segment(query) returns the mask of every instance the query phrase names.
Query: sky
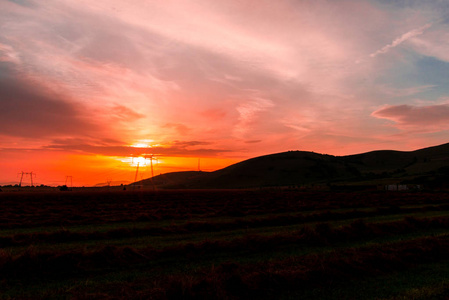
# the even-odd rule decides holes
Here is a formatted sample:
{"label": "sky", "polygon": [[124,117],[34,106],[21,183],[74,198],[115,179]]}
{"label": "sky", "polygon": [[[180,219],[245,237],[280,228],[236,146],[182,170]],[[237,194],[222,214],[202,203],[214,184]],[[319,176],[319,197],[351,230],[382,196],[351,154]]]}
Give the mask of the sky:
{"label": "sky", "polygon": [[100,183],[127,183],[151,176],[151,162],[154,175],[176,171],[197,170],[212,171],[252,157],[291,150],[299,150],[336,155],[347,155],[383,149],[409,151],[449,142],[449,2],[417,0],[231,0],[221,1],[199,0],[45,0],[0,0],[0,184],[17,184],[24,173],[24,183],[63,185],[70,176],[75,186],[90,186]]}

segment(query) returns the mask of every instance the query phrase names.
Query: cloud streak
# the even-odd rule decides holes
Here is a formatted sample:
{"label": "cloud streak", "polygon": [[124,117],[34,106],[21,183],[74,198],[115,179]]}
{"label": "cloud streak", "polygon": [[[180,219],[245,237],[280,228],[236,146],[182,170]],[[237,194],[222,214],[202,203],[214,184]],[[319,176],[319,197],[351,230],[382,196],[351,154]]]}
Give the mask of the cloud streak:
{"label": "cloud streak", "polygon": [[77,141],[66,141],[61,143],[61,142],[42,147],[43,151],[44,150],[82,152],[88,154],[98,154],[107,156],[126,157],[136,157],[154,154],[155,155],[185,157],[212,157],[229,152],[231,150],[205,148],[201,147],[209,144],[205,142],[195,141],[176,141],[170,144],[163,146],[139,147],[135,147],[116,145],[98,145],[81,143],[77,143]]}
{"label": "cloud streak", "polygon": [[409,130],[415,130],[427,132],[434,132],[443,131],[449,129],[449,104],[441,104],[439,105],[420,106],[408,105],[389,105],[373,112],[372,116],[379,118],[390,120],[396,123],[400,129]]}
{"label": "cloud streak", "polygon": [[385,46],[375,52],[370,54],[370,57],[373,58],[381,54],[384,54],[391,50],[391,49],[396,47],[408,40],[425,33],[423,32],[432,26],[432,24],[427,24],[423,26],[415,29],[414,29],[403,34],[399,37],[392,41],[392,43]]}

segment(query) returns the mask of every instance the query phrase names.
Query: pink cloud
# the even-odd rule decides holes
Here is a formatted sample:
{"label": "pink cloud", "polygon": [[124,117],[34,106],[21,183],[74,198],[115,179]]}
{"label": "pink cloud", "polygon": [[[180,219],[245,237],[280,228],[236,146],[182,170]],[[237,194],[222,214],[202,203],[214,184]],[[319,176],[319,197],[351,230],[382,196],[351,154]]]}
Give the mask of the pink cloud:
{"label": "pink cloud", "polygon": [[372,113],[372,116],[390,120],[396,123],[398,128],[408,130],[414,130],[426,132],[436,132],[449,129],[449,104],[442,104],[440,105],[423,106],[403,105],[388,105]]}

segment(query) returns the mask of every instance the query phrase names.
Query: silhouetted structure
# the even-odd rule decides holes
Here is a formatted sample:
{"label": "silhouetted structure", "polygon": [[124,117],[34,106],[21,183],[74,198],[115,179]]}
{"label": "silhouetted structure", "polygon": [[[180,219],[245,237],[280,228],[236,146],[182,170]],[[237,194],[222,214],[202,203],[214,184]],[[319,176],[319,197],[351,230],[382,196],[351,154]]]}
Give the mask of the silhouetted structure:
{"label": "silhouetted structure", "polygon": [[33,181],[33,176],[36,177],[36,174],[32,172],[26,172],[22,171],[22,172],[18,174],[21,175],[20,184],[19,182],[19,187],[23,186],[22,185],[23,180],[24,176],[24,175],[28,175],[30,176],[30,180],[31,186],[32,187],[34,186]]}

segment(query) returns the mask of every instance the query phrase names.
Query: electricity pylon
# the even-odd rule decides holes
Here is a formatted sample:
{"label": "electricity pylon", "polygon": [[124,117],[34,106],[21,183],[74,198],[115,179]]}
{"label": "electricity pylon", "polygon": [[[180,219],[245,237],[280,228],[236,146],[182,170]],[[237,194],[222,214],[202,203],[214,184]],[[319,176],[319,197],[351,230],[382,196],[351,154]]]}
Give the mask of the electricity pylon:
{"label": "electricity pylon", "polygon": [[21,187],[23,179],[23,177],[25,173],[25,172],[22,171],[21,173],[17,173],[20,175],[21,174],[20,182],[19,183],[19,187]]}
{"label": "electricity pylon", "polygon": [[[133,190],[135,189],[136,183],[138,176],[139,168],[140,164],[139,160],[137,163],[135,176],[133,186]],[[134,156],[132,159],[132,164],[134,160]],[[146,159],[144,156],[145,162],[145,166],[146,164]]]}
{"label": "electricity pylon", "polygon": [[31,187],[33,187],[34,186],[33,181],[33,176],[36,177],[36,174],[33,172],[27,172],[22,171],[22,172],[17,174],[21,175],[20,184],[19,182],[19,187],[21,187],[23,180],[24,175],[29,175],[30,177]]}
{"label": "electricity pylon", "polygon": [[[151,180],[153,187],[154,190],[155,188],[155,186],[153,181],[154,173],[153,160],[159,161],[155,154],[144,154],[143,156],[145,164],[146,166],[146,160],[148,159],[150,160],[151,174]],[[139,172],[140,162],[138,161],[137,163],[136,170],[133,187],[135,188],[135,186],[138,176]]]}
{"label": "electricity pylon", "polygon": [[145,156],[145,161],[147,158],[150,159],[151,171],[151,177],[154,177],[153,163],[153,159],[154,160],[158,161],[157,156],[156,158],[154,154],[149,155]]}
{"label": "electricity pylon", "polygon": [[68,187],[68,181],[70,178],[70,189],[72,189],[73,185],[73,177],[71,176],[66,176],[65,185],[66,186]]}
{"label": "electricity pylon", "polygon": [[139,167],[140,162],[137,162],[137,166],[136,171],[134,182],[138,181],[137,180]]}
{"label": "electricity pylon", "polygon": [[153,160],[159,161],[158,160],[158,159],[154,154],[150,154],[145,156],[145,161],[147,158],[150,159],[151,171],[151,182],[153,186],[153,190],[155,190],[155,186],[153,177],[154,177]]}

